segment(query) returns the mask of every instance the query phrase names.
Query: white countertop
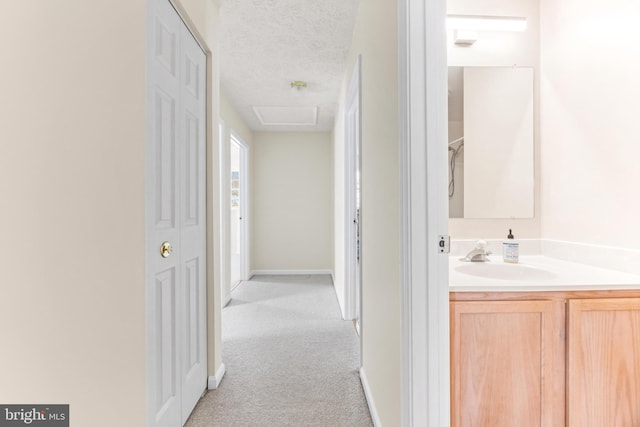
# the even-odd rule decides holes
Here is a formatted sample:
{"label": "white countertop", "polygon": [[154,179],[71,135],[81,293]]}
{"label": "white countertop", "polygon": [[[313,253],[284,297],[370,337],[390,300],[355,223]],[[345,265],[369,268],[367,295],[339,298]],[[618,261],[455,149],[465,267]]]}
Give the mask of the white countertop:
{"label": "white countertop", "polygon": [[479,262],[468,262],[460,261],[460,256],[449,256],[449,283],[451,292],[538,291],[604,290],[640,289],[640,276],[578,263],[565,261],[540,255],[520,256],[518,264],[504,263],[501,256],[489,256],[490,261],[485,263]]}

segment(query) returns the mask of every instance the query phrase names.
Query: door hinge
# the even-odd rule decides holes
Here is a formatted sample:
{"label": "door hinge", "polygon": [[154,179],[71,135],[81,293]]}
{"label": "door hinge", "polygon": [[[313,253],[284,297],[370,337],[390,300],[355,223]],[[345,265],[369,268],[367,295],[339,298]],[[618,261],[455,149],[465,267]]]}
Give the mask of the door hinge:
{"label": "door hinge", "polygon": [[438,244],[438,249],[439,253],[444,254],[449,254],[450,252],[450,236],[448,235],[439,235]]}

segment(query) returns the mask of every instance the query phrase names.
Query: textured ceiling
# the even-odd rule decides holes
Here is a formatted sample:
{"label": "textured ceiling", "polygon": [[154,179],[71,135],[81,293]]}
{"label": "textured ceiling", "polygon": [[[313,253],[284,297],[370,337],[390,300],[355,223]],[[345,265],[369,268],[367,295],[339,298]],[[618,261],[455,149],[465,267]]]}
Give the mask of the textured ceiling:
{"label": "textured ceiling", "polygon": [[[220,69],[222,90],[252,130],[273,131],[328,131],[332,128],[345,66],[345,60],[351,43],[359,0],[220,0]],[[262,125],[254,113],[253,107],[293,107],[297,106],[318,107],[317,125]],[[308,82],[308,88],[301,91],[291,90],[290,83],[296,79]]]}

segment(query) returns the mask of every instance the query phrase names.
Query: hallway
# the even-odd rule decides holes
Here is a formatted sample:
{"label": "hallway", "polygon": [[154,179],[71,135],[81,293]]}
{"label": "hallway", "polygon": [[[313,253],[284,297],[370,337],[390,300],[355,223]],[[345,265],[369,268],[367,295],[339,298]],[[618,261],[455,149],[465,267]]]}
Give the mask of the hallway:
{"label": "hallway", "polygon": [[358,373],[359,359],[359,343],[352,322],[342,320],[330,276],[254,276],[233,291],[231,303],[223,310],[223,356],[227,371],[225,377],[217,390],[209,391],[199,402],[185,427],[270,426],[364,427],[372,425]]}

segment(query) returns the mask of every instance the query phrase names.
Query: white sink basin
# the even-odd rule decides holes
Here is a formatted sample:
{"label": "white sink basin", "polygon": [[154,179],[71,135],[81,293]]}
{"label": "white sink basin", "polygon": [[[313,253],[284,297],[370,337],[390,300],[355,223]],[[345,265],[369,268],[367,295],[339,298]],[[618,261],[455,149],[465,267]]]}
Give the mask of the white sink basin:
{"label": "white sink basin", "polygon": [[470,262],[455,267],[456,272],[471,276],[493,279],[513,281],[537,281],[554,279],[557,276],[552,272],[535,267],[522,264],[516,264],[484,262]]}
{"label": "white sink basin", "polygon": [[520,263],[516,264],[504,263],[501,256],[490,256],[488,262],[465,262],[460,260],[460,254],[456,254],[449,257],[449,288],[451,292],[477,292],[534,291],[640,289],[640,275],[634,275],[538,255],[520,255]]}

